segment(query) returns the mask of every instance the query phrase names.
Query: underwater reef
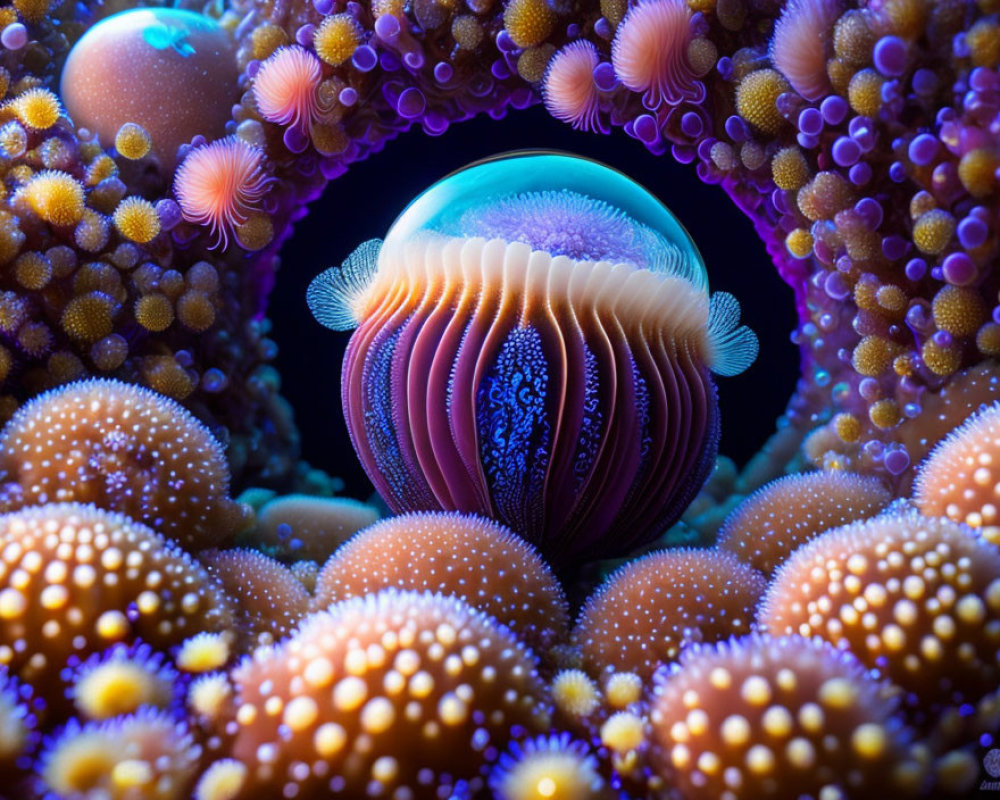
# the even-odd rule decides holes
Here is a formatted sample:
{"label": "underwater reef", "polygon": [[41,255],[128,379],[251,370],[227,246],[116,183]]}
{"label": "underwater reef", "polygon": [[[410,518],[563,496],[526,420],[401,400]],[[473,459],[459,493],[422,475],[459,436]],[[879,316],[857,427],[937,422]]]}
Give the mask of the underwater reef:
{"label": "underwater reef", "polygon": [[[220,800],[337,798],[666,799],[960,797],[1000,782],[1000,412],[1000,4],[994,0],[228,0],[137,5],[125,1],[11,0],[0,14],[0,798],[55,800]],[[368,502],[335,496],[338,482],[301,462],[293,411],[282,397],[266,308],[283,246],[314,200],[347,170],[413,127],[432,137],[477,114],[499,118],[537,104],[574,129],[635,138],[653,154],[688,164],[749,217],[795,301],[801,376],[771,439],[742,470],[719,452],[715,382],[752,367],[758,344],[730,294],[709,291],[712,268],[670,212],[629,176],[567,153],[514,153],[473,164],[427,188],[386,232],[315,278],[302,302],[325,327],[352,332],[344,359],[341,404],[357,457],[379,494]]]}

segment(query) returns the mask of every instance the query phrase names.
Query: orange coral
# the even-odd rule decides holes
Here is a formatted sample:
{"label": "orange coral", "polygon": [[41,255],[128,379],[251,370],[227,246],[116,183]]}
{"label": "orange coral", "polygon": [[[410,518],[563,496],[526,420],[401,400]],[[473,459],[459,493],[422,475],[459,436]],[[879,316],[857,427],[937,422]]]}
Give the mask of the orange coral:
{"label": "orange coral", "polygon": [[833,471],[789,476],[768,484],[741,503],[727,518],[719,535],[719,547],[730,551],[768,576],[800,545],[830,528],[875,515],[891,501],[892,496],[876,478]]}
{"label": "orange coral", "polygon": [[60,501],[92,502],[100,507],[123,512],[195,551],[225,541],[247,523],[247,508],[227,498],[229,475],[222,449],[210,432],[180,405],[149,390],[109,380],[88,380],[50,391],[22,407],[0,435],[0,507],[11,509],[27,504]]}
{"label": "orange coral", "polygon": [[319,606],[388,588],[435,592],[455,596],[506,624],[542,656],[567,633],[568,620],[567,607],[559,583],[532,547],[502,525],[473,515],[428,512],[403,515],[381,521],[359,533],[333,555],[319,575],[315,598]]}
{"label": "orange coral", "polygon": [[669,550],[651,554],[627,564],[611,576],[586,603],[573,635],[582,652],[585,667],[594,675],[623,671],[634,672],[645,678],[650,677],[659,664],[675,661],[683,644],[693,641],[715,641],[734,635],[749,632],[757,603],[765,588],[764,578],[755,570],[739,561],[733,554],[712,548],[705,550]]}
{"label": "orange coral", "polygon": [[145,526],[123,516],[80,504],[41,505],[0,517],[0,662],[45,693],[48,701],[62,701],[63,688],[58,676],[71,656],[85,657],[114,643],[140,638],[160,650],[179,643],[186,637],[201,630],[224,631],[232,625],[232,610],[220,587],[189,556]]}
{"label": "orange coral", "polygon": [[362,797],[372,789],[389,796],[436,799],[463,780],[473,792],[482,787],[481,771],[489,748],[503,748],[516,726],[539,732],[548,724],[545,696],[528,650],[490,618],[459,600],[435,595],[389,591],[345,601],[309,618],[292,638],[276,649],[260,650],[233,673],[242,704],[237,714],[238,731],[232,754],[249,768],[239,798],[266,796],[326,797],[331,782],[348,796]]}

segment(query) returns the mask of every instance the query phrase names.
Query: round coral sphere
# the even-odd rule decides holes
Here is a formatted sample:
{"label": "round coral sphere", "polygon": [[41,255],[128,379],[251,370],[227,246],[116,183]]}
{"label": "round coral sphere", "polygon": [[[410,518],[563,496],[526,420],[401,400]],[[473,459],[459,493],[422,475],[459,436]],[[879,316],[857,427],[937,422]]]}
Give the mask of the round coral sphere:
{"label": "round coral sphere", "polygon": [[682,549],[653,553],[628,563],[612,575],[586,603],[573,634],[588,671],[597,676],[629,671],[649,679],[659,664],[675,661],[684,644],[694,641],[715,641],[750,631],[757,603],[766,588],[763,576],[730,553],[713,548],[704,550]]}
{"label": "round coral sphere", "polygon": [[878,479],[836,471],[827,471],[785,477],[768,484],[745,500],[727,517],[719,534],[718,546],[733,553],[766,575],[770,575],[797,547],[828,529],[875,515],[891,502],[892,496]]}
{"label": "round coral sphere", "polygon": [[872,678],[858,661],[824,643],[799,637],[776,638],[754,635],[711,646],[694,645],[683,653],[679,662],[658,677],[651,717],[654,765],[661,778],[684,800],[817,797],[822,798],[881,798],[919,783],[919,770],[905,760],[906,731],[897,715],[887,685]]}
{"label": "round coral sphere", "polygon": [[796,551],[778,571],[761,605],[759,620],[771,633],[822,637],[839,646],[848,647],[867,667],[876,668],[907,692],[909,703],[916,711],[934,715],[941,708],[976,702],[1000,684],[1000,552],[969,529],[942,518],[927,518],[914,513],[895,513],[829,531]]}
{"label": "round coral sphere", "polygon": [[264,554],[251,549],[240,548],[231,550],[201,553],[200,560],[233,600],[246,644],[250,647],[273,643],[287,636],[309,611],[310,596],[305,587],[289,568]]}
{"label": "round coral sphere", "polygon": [[316,603],[320,608],[334,602],[388,588],[429,591],[457,597],[508,626],[542,657],[566,635],[568,627],[568,606],[557,580],[532,547],[499,523],[472,515],[428,512],[408,514],[381,521],[360,532],[333,554],[317,578]]}
{"label": "round coral sphere", "polygon": [[78,40],[69,54],[61,76],[60,95],[74,123],[97,134],[103,147],[111,146],[123,124],[136,123],[150,135],[152,149],[167,169],[175,166],[178,147],[199,134],[210,140],[223,136],[234,103],[239,100],[238,77],[235,48],[229,34],[211,17],[181,9],[165,8],[136,8],[112,15],[93,26]]}
{"label": "round coral sphere", "polygon": [[1000,416],[1000,403],[995,403],[971,417],[941,441],[919,468],[915,484],[914,501],[921,512],[929,516],[945,516],[956,522],[963,522],[973,527],[995,527],[1000,525]]}
{"label": "round coral sphere", "polygon": [[346,497],[317,497],[299,494],[280,495],[265,503],[258,511],[252,538],[269,550],[277,550],[290,557],[324,563],[336,549],[358,531],[376,522],[379,516],[378,508]]}
{"label": "round coral sphere", "polygon": [[59,674],[73,656],[82,659],[117,642],[129,642],[138,638],[162,651],[201,631],[225,631],[233,625],[232,613],[227,598],[205,570],[180,549],[145,526],[121,515],[80,504],[51,504],[0,515],[0,663],[47,695],[45,699],[61,701],[64,693]]}
{"label": "round coral sphere", "polygon": [[229,470],[221,447],[210,431],[179,404],[148,389],[112,380],[96,379],[70,384],[38,396],[20,408],[0,434],[0,508],[8,510],[31,504],[74,501],[92,503],[101,508],[122,512],[191,550],[200,550],[226,541],[247,524],[248,508],[229,499]]}
{"label": "round coral sphere", "polygon": [[505,747],[512,736],[543,731],[549,722],[544,689],[529,651],[491,618],[453,597],[391,590],[342,602],[307,619],[297,633],[277,648],[259,650],[236,668],[234,676],[241,702],[233,756],[249,767],[239,798],[267,796],[325,799],[332,787],[351,797],[378,795],[429,799],[483,788],[489,754]]}

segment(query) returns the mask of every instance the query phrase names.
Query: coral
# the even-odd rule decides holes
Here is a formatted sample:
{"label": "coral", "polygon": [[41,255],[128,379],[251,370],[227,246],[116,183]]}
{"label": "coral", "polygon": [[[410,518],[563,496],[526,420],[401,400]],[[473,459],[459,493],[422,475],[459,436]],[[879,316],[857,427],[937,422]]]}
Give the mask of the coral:
{"label": "coral", "polygon": [[[514,732],[542,730],[547,720],[544,690],[527,649],[490,618],[456,599],[438,595],[388,591],[345,601],[309,618],[298,631],[278,648],[259,650],[233,673],[241,703],[233,755],[249,769],[239,797],[294,793],[299,798],[325,797],[332,778],[336,788],[351,796],[364,796],[372,784],[383,794],[402,793],[415,798],[431,798],[464,785],[475,791],[483,785],[482,771],[491,748],[504,748]],[[317,764],[316,769],[299,769],[301,763]]]}
{"label": "coral", "polygon": [[264,119],[287,126],[303,137],[312,123],[318,119],[320,112],[319,86],[321,78],[321,65],[316,56],[300,46],[293,45],[279,49],[262,64],[253,81],[254,98]]}
{"label": "coral", "polygon": [[27,127],[36,130],[45,130],[52,127],[58,121],[61,111],[59,100],[51,91],[41,88],[33,88],[23,92],[11,103],[10,109],[21,123]]}
{"label": "coral", "polygon": [[39,769],[42,785],[56,798],[104,798],[116,800],[181,800],[186,797],[196,774],[200,752],[186,725],[162,713],[147,711],[99,723],[70,723],[46,744]]}
{"label": "coral", "polygon": [[174,659],[177,667],[185,672],[195,674],[203,674],[221,669],[227,665],[233,657],[232,640],[229,630],[223,633],[213,632],[201,632],[187,639],[177,647]]}
{"label": "coral", "polygon": [[840,14],[840,3],[836,0],[794,0],[785,5],[776,24],[771,41],[771,59],[777,68],[801,96],[808,100],[821,100],[830,91],[826,65],[831,31]]}
{"label": "coral", "polygon": [[250,215],[258,206],[269,185],[262,170],[263,151],[237,138],[227,138],[192,150],[179,167],[175,175],[174,189],[184,220],[208,226],[222,247],[227,247],[229,236],[250,220]]}
{"label": "coral", "polygon": [[313,35],[313,46],[318,56],[326,63],[332,66],[339,66],[348,60],[355,52],[363,40],[363,30],[354,16],[348,13],[340,13],[325,17]]}
{"label": "coral", "polygon": [[508,752],[503,754],[490,776],[490,786],[496,800],[543,800],[547,798],[560,798],[564,800],[598,800],[615,796],[601,775],[596,758],[590,754],[586,743],[572,740],[568,734],[538,737],[513,743]]}
{"label": "coral", "polygon": [[223,133],[233,105],[238,100],[237,73],[231,40],[218,23],[206,16],[177,8],[136,9],[106,18],[91,27],[73,46],[62,72],[59,95],[76,125],[94,132],[106,147],[114,143],[121,127],[129,122],[141,126],[149,135],[153,152],[168,169],[175,164],[178,147],[191,141],[196,134],[215,139]]}
{"label": "coral", "polygon": [[997,508],[1000,477],[993,474],[998,465],[996,451],[1000,443],[998,420],[1000,416],[1000,404],[995,403],[986,409],[975,414],[941,441],[918,469],[914,494],[914,504],[926,516],[946,516],[956,522],[963,522],[973,527],[994,527],[1000,524],[1000,515]]}
{"label": "coral", "polygon": [[784,78],[775,70],[766,68],[751,72],[740,82],[735,99],[737,111],[749,124],[767,134],[777,134],[784,121],[777,107],[777,98],[789,88]]}
{"label": "coral", "polygon": [[917,719],[936,724],[946,708],[968,704],[970,708],[996,689],[1000,671],[995,655],[1000,644],[1000,552],[966,528],[941,518],[926,518],[911,512],[892,513],[827,532],[800,548],[781,566],[761,605],[759,620],[772,633],[822,637],[837,645],[848,647],[864,665],[877,669],[903,689]]}
{"label": "coral", "polygon": [[652,0],[631,7],[617,28],[612,46],[612,63],[616,75],[623,85],[635,92],[644,92],[644,101],[648,107],[655,108],[661,104],[678,105],[684,101],[701,102],[705,95],[705,88],[696,78],[688,61],[687,48],[691,38],[690,9],[683,0]]}
{"label": "coral", "polygon": [[211,576],[216,578],[233,601],[241,630],[249,647],[273,643],[285,638],[309,611],[311,597],[301,583],[286,566],[254,550],[248,549],[204,552],[199,557]]}
{"label": "coral", "polygon": [[160,232],[161,226],[159,216],[155,207],[149,201],[135,197],[128,197],[120,203],[113,213],[112,218],[115,227],[124,238],[140,244],[149,244]]}
{"label": "coral", "polygon": [[209,431],[178,404],[149,390],[105,379],[78,382],[42,395],[23,407],[0,433],[0,503],[7,510],[34,503],[77,501],[124,513],[195,551],[226,541],[247,524],[247,508],[228,499],[229,472],[221,447]]}
{"label": "coral", "polygon": [[575,129],[593,130],[598,126],[597,117],[600,102],[599,91],[594,81],[594,70],[599,62],[599,55],[593,44],[585,41],[569,44],[551,57],[544,75],[543,93],[545,106],[555,118],[572,124]]}
{"label": "coral", "polygon": [[84,190],[78,181],[68,174],[55,170],[46,170],[33,176],[18,193],[30,209],[41,219],[55,226],[73,225],[81,220],[84,208]]}
{"label": "coral", "polygon": [[121,515],[78,504],[56,504],[39,506],[0,516],[0,663],[42,692],[50,703],[63,699],[59,674],[73,656],[83,659],[115,643],[142,640],[161,650],[180,643],[185,637],[202,630],[221,631],[232,626],[232,613],[227,598],[205,571],[184,553],[148,528]]}
{"label": "coral", "polygon": [[611,708],[618,709],[624,709],[639,702],[643,687],[641,676],[628,672],[615,672],[606,679],[604,686],[604,698]]}
{"label": "coral", "polygon": [[130,160],[136,160],[144,158],[151,150],[151,138],[148,132],[141,126],[134,123],[126,123],[120,127],[115,136],[114,143],[116,151],[124,157]]}
{"label": "coral", "polygon": [[246,780],[247,770],[246,766],[232,758],[214,762],[202,775],[193,793],[194,800],[230,800],[237,796],[240,788]]}
{"label": "coral", "polygon": [[878,514],[893,498],[878,479],[834,471],[788,476],[766,485],[738,505],[725,520],[719,534],[718,547],[732,552],[768,577],[798,547],[828,529]]}
{"label": "coral", "polygon": [[337,548],[358,531],[375,523],[379,515],[378,510],[372,506],[352,499],[335,497],[330,498],[301,495],[283,495],[266,502],[257,513],[256,525],[251,535],[252,540],[265,548],[290,557],[324,563]]}
{"label": "coral", "polygon": [[503,20],[504,29],[513,44],[519,48],[528,48],[540,44],[551,34],[556,22],[556,16],[545,0],[508,0],[504,9]]}
{"label": "coral", "polygon": [[[991,360],[954,375],[950,383],[937,392],[924,395],[919,416],[904,421],[897,430],[898,439],[915,463],[920,464],[945,437],[968,419],[973,413],[1000,399],[1000,375],[997,371],[997,363]],[[900,485],[900,491],[904,493],[910,488],[910,480],[904,480]],[[908,478],[913,473],[905,473]]]}
{"label": "coral", "polygon": [[416,513],[389,518],[363,530],[336,551],[319,574],[315,594],[315,607],[323,608],[332,603],[390,588],[435,592],[459,598],[480,611],[495,617],[543,657],[567,635],[568,609],[561,587],[533,548],[500,524],[474,516],[439,513]]}
{"label": "coral", "polygon": [[799,637],[776,638],[754,635],[711,646],[694,645],[682,654],[680,662],[658,676],[651,720],[655,762],[662,777],[686,800],[702,798],[832,797],[877,798],[893,794],[912,794],[920,788],[921,776],[918,764],[905,761],[907,733],[897,715],[887,686],[869,676],[859,662],[826,644]]}
{"label": "coral", "polygon": [[571,719],[589,716],[599,708],[601,701],[601,697],[598,687],[585,672],[577,669],[567,669],[561,671],[554,676],[550,685],[553,700],[556,710]]}
{"label": "coral", "polygon": [[760,574],[726,551],[682,549],[657,552],[632,561],[615,572],[587,601],[573,634],[588,670],[597,677],[616,672],[633,672],[648,680],[659,664],[675,661],[684,644],[694,641],[712,642],[750,631],[758,601],[765,589],[765,581]]}
{"label": "coral", "polygon": [[163,655],[152,650],[148,645],[143,643],[130,647],[118,643],[100,653],[96,653],[78,665],[67,669],[62,680],[68,685],[67,696],[72,700],[75,711],[82,717],[89,720],[106,720],[117,716],[134,713],[145,707],[167,709],[174,699],[177,674],[164,660]]}
{"label": "coral", "polygon": [[730,294],[708,295],[701,258],[674,218],[641,188],[600,164],[557,154],[526,153],[475,164],[428,189],[391,228],[383,245],[366,243],[344,265],[321,274],[312,282],[307,299],[317,319],[336,330],[357,325],[343,360],[342,396],[348,428],[363,466],[387,504],[396,512],[435,509],[470,511],[495,518],[533,543],[556,569],[629,552],[650,541],[676,519],[709,474],[717,443],[717,406],[709,369],[732,376],[750,364],[757,353],[756,337],[738,324],[739,304]]}

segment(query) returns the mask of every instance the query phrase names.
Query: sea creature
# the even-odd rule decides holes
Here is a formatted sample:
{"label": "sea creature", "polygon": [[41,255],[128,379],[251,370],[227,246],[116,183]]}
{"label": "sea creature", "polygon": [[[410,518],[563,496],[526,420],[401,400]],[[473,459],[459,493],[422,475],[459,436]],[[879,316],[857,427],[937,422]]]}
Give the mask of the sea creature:
{"label": "sea creature", "polygon": [[668,210],[625,176],[594,162],[556,153],[519,153],[475,164],[444,179],[417,198],[395,222],[382,244],[367,242],[343,265],[314,279],[307,299],[318,321],[337,330],[356,326],[343,365],[343,404],[353,442],[365,469],[394,511],[441,509],[474,512],[497,518],[532,542],[557,566],[626,553],[647,542],[676,519],[706,478],[717,448],[718,413],[710,369],[729,376],[749,366],[756,354],[757,338],[738,323],[739,305],[730,294],[708,295],[706,270],[694,245]]}

